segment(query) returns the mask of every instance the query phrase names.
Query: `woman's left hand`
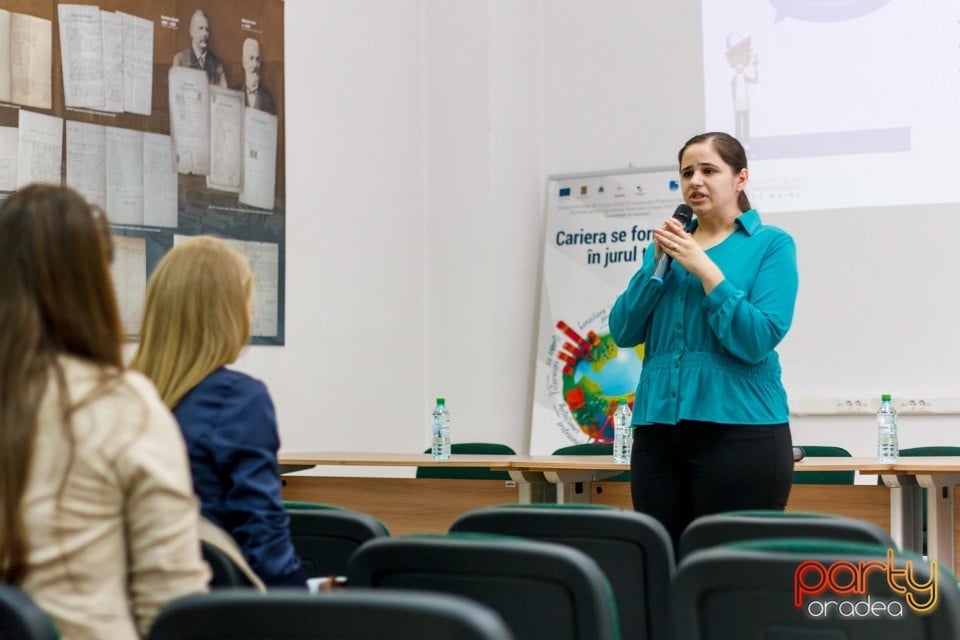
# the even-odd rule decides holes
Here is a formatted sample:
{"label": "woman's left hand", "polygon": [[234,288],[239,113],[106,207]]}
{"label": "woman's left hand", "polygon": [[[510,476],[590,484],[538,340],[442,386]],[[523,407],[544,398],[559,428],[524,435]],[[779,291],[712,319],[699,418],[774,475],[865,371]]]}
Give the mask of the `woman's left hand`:
{"label": "woman's left hand", "polygon": [[715,274],[719,274],[722,281],[722,275],[716,265],[706,254],[692,234],[686,231],[678,220],[671,218],[665,221],[663,228],[654,230],[654,238],[661,250],[665,252],[684,267],[689,272],[702,280],[705,288],[712,289],[719,281],[713,282]]}

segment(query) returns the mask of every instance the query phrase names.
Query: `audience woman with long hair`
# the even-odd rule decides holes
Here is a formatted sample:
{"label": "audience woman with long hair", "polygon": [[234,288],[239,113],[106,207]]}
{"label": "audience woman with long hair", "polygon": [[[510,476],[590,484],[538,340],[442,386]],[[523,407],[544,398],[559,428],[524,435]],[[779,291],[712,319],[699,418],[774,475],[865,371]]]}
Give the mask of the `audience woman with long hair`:
{"label": "audience woman with long hair", "polygon": [[176,597],[205,590],[210,574],[200,555],[197,499],[192,495],[186,449],[174,419],[146,378],[121,366],[121,324],[110,272],[112,245],[106,218],[72,189],[49,185],[31,185],[9,195],[0,208],[0,581],[20,587],[49,614],[63,639],[86,638],[134,639],[145,636],[159,608]]}
{"label": "audience woman with long hair", "polygon": [[250,339],[253,303],[253,275],[244,257],[219,239],[201,235],[178,244],[164,256],[151,276],[146,295],[140,342],[131,365],[151,378],[178,421],[188,447],[195,491],[200,498],[202,515],[232,535],[251,568],[267,586],[306,586],[307,577],[289,539],[289,517],[281,503],[277,455],[280,443],[273,404],[264,383],[225,366],[234,362]]}

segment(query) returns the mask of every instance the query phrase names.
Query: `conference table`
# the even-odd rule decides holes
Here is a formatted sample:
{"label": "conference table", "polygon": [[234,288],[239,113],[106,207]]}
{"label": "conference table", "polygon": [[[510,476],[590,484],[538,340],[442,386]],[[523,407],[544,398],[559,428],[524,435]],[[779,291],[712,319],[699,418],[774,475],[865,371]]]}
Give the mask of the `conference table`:
{"label": "conference table", "polygon": [[927,556],[956,572],[957,546],[956,522],[955,487],[960,486],[960,457],[941,456],[937,457],[903,457],[888,470],[879,474],[891,492],[891,531],[899,545],[905,549],[922,550],[922,510],[924,488],[927,514]]}
{"label": "conference table", "polygon": [[[448,520],[466,509],[507,502],[593,502],[630,508],[628,483],[603,481],[628,469],[628,465],[613,462],[610,456],[580,455],[481,455],[453,454],[449,460],[437,461],[427,454],[356,452],[282,453],[279,458],[281,474],[318,467],[479,467],[508,472],[511,481],[421,479],[370,477],[325,477],[284,474],[284,498],[344,503],[352,508],[379,510],[378,517],[392,519],[399,532],[440,529]],[[956,570],[956,528],[955,487],[960,485],[960,457],[909,457],[891,465],[866,457],[810,457],[795,463],[795,471],[852,471],[864,475],[879,475],[885,486],[857,485],[795,485],[788,510],[822,510],[856,517],[873,506],[875,511],[863,518],[885,523],[900,548],[922,553],[922,520],[923,488],[926,492],[928,558]],[[876,517],[878,507],[886,508],[881,518]]]}

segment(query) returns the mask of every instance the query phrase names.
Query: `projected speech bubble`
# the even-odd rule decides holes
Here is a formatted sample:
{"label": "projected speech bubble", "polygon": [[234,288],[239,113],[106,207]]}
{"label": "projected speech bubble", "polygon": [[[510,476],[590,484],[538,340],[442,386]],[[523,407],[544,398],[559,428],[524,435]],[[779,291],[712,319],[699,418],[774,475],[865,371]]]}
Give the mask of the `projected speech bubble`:
{"label": "projected speech bubble", "polygon": [[838,22],[858,18],[875,11],[888,4],[891,0],[769,0],[770,4],[776,10],[775,23],[789,17],[801,20],[815,22]]}

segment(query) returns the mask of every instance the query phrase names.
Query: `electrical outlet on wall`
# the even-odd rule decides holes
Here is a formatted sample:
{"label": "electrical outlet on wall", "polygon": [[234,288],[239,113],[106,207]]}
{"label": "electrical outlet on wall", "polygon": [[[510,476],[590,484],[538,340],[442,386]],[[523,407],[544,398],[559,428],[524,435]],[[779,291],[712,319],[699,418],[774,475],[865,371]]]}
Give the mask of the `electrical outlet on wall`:
{"label": "electrical outlet on wall", "polygon": [[895,404],[899,413],[934,413],[936,404],[933,398],[928,398],[912,396],[895,400]]}
{"label": "electrical outlet on wall", "polygon": [[836,409],[838,413],[849,413],[858,414],[871,413],[875,411],[872,405],[871,399],[863,397],[844,397],[836,399]]}

